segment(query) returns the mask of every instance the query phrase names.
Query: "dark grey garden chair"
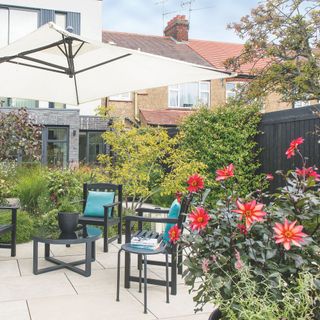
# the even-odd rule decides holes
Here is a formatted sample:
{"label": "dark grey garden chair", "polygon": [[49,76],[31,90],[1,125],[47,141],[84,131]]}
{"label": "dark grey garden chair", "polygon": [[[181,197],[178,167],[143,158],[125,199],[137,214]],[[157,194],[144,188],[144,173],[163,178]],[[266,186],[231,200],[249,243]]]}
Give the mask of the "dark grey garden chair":
{"label": "dark grey garden chair", "polygon": [[[103,206],[104,208],[104,217],[96,216],[89,216],[81,215],[79,219],[79,224],[86,225],[95,225],[102,226],[103,228],[104,248],[104,252],[108,252],[108,244],[114,240],[118,240],[119,245],[122,239],[122,185],[111,184],[107,183],[98,183],[94,184],[83,184],[83,213],[86,207],[89,191],[114,192],[115,194],[113,203],[109,203]],[[114,237],[109,237],[110,227],[115,226],[113,225],[117,225],[117,233]]]}
{"label": "dark grey garden chair", "polygon": [[[144,237],[161,239],[162,235],[154,231],[150,231],[143,229],[143,224],[149,222],[153,223],[172,224],[177,224],[179,228],[183,228],[183,224],[186,218],[186,212],[187,214],[193,196],[189,196],[182,199],[180,214],[178,218],[169,218],[145,217],[144,214],[148,213],[152,215],[157,214],[168,214],[169,209],[156,209],[140,208],[136,210],[138,215],[136,216],[125,216],[126,236],[126,244],[130,244],[132,236],[139,237]],[[177,292],[177,265],[178,261],[177,256],[177,244],[167,244],[166,251],[171,257],[171,261],[168,266],[171,267],[171,280],[168,282],[171,289],[171,294],[175,295]],[[140,277],[131,276],[130,271],[131,264],[130,253],[126,251],[125,256],[125,288],[130,288],[130,281],[137,282],[141,281]],[[142,264],[146,263],[152,265],[162,266],[166,267],[167,265],[165,261],[160,261],[148,259],[147,263],[143,258],[143,254],[138,255],[138,267],[140,271],[142,268]],[[167,282],[163,280],[148,278],[147,283],[164,286],[167,286]],[[138,231],[132,234],[133,224],[138,223]]]}
{"label": "dark grey garden chair", "polygon": [[11,251],[11,255],[12,257],[16,256],[16,231],[17,213],[18,207],[14,206],[1,206],[0,209],[2,211],[6,211],[10,210],[11,212],[11,223],[0,225],[0,236],[6,233],[11,232],[11,239],[10,243],[0,243],[0,248],[4,248],[12,250]]}

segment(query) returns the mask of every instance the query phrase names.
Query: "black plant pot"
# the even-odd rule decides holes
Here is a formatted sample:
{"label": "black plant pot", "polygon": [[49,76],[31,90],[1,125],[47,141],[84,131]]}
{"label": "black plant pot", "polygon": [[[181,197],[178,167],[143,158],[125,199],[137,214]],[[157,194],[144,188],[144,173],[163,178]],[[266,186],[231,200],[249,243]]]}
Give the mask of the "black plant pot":
{"label": "black plant pot", "polygon": [[59,212],[58,215],[58,221],[59,227],[62,233],[65,234],[72,234],[76,229],[78,224],[79,218],[79,213],[73,213],[63,212]]}
{"label": "black plant pot", "polygon": [[219,309],[215,309],[211,314],[212,315],[210,315],[208,320],[217,320],[222,319],[222,314]]}

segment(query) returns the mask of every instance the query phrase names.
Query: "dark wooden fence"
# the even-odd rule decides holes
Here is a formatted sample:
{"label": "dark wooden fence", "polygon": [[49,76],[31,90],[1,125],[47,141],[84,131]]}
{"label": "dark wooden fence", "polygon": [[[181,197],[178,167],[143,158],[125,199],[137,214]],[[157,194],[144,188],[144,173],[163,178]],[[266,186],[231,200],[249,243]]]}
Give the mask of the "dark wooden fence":
{"label": "dark wooden fence", "polygon": [[[314,112],[320,109],[320,104],[306,107],[275,112],[270,113],[263,115],[262,121],[260,125],[260,130],[262,133],[258,138],[259,145],[262,149],[260,156],[260,161],[262,165],[260,171],[266,173],[273,173],[277,170],[283,170],[294,169],[301,166],[301,161],[297,156],[287,160],[285,153],[289,145],[291,140],[301,136],[306,140],[301,147],[302,154],[308,158],[308,165],[313,165],[320,166],[320,137],[315,132],[318,126],[320,130],[320,117]],[[281,185],[281,178],[276,178],[272,185],[272,189]]]}

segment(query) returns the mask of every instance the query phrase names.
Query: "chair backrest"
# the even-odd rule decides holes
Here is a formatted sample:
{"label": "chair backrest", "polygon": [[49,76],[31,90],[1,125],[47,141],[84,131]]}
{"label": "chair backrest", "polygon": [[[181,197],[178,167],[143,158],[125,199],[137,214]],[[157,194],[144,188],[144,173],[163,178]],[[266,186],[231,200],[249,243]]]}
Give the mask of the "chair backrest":
{"label": "chair backrest", "polygon": [[181,228],[183,227],[183,224],[186,220],[187,214],[191,205],[193,197],[193,194],[188,194],[187,196],[183,197],[181,204],[181,209],[180,214],[178,220],[178,227]]}
{"label": "chair backrest", "polygon": [[[83,211],[85,210],[86,204],[87,199],[89,191],[113,192],[115,193],[115,201],[119,202],[118,209],[118,214],[120,214],[121,216],[122,210],[122,203],[123,199],[122,194],[122,185],[119,185],[107,183],[101,183],[89,184],[85,183],[84,185],[83,183]],[[114,208],[112,206],[111,216],[113,213]]]}

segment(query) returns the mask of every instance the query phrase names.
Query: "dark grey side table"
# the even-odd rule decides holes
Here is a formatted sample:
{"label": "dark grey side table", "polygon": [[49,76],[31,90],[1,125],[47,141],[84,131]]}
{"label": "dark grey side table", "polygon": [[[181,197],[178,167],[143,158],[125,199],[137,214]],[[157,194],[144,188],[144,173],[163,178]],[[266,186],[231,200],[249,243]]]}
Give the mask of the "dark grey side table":
{"label": "dark grey side table", "polygon": [[[62,234],[59,230],[53,231],[40,230],[37,236],[33,236],[33,273],[36,275],[64,268],[66,268],[79,274],[88,277],[91,275],[91,264],[95,259],[95,241],[101,237],[101,230],[95,227],[90,226],[86,226],[71,234]],[[81,244],[81,243],[85,244],[85,259],[71,262],[65,262],[50,256],[50,245],[64,245]],[[45,243],[45,258],[44,259],[56,265],[40,269],[38,267],[38,247],[39,243]],[[84,270],[83,270],[76,266],[84,264],[85,266]]]}

